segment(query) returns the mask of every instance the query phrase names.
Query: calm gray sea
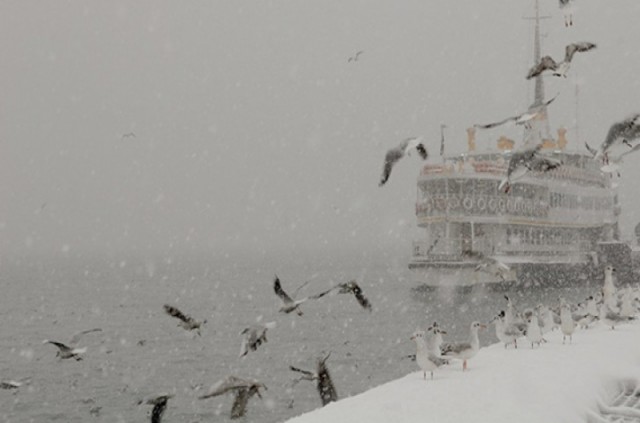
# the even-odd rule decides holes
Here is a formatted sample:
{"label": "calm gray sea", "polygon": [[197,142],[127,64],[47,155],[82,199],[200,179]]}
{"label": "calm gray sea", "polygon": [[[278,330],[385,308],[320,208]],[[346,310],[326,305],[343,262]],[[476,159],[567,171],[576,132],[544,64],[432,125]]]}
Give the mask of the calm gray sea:
{"label": "calm gray sea", "polygon": [[[405,264],[342,262],[347,264],[324,263],[302,264],[283,262],[224,260],[212,261],[194,258],[152,259],[30,259],[1,261],[0,272],[0,316],[3,322],[0,338],[0,379],[31,378],[31,383],[16,391],[0,390],[0,420],[4,422],[148,422],[150,406],[136,404],[138,399],[154,393],[167,392],[175,394],[165,413],[164,422],[189,422],[227,421],[232,400],[228,395],[205,400],[196,399],[213,384],[230,374],[260,379],[269,387],[262,399],[252,398],[245,422],[279,422],[321,406],[314,384],[303,381],[291,389],[295,374],[288,369],[289,365],[312,369],[319,354],[332,351],[328,364],[340,397],[348,397],[417,370],[416,364],[403,357],[416,351],[409,337],[414,330],[436,320],[450,333],[445,340],[466,339],[471,320],[487,321],[505,305],[504,294],[512,295],[520,309],[542,301],[554,303],[561,294],[571,300],[581,300],[595,287],[549,288],[531,286],[501,291],[478,289],[463,293],[415,290],[416,284]],[[273,294],[273,276],[276,272],[289,293],[305,281],[312,281],[299,292],[302,297],[355,277],[374,306],[372,314],[362,309],[351,295],[334,295],[303,305],[304,316],[278,314],[279,299]],[[239,360],[240,331],[257,320],[277,322],[278,327],[268,332],[268,343]],[[79,345],[89,347],[83,361],[56,359],[54,345],[42,345],[44,339],[67,341],[75,332],[96,327],[104,331],[85,335]],[[200,338],[183,330],[163,311],[162,304],[171,303],[197,319],[208,319]],[[492,326],[480,335],[483,345],[497,342]],[[101,407],[96,416],[89,411]]]}

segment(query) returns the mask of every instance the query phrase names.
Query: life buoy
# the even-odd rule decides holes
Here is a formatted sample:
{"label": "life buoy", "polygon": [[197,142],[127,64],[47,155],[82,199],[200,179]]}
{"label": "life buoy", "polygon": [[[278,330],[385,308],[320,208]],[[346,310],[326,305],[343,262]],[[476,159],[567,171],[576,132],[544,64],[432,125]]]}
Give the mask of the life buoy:
{"label": "life buoy", "polygon": [[493,213],[496,211],[497,205],[497,201],[495,198],[491,198],[488,202],[488,207],[490,212]]}
{"label": "life buoy", "polygon": [[465,209],[465,210],[469,211],[471,210],[473,206],[473,202],[472,198],[468,197],[465,197],[463,201],[463,206]]}
{"label": "life buoy", "polygon": [[486,207],[486,200],[483,198],[481,197],[477,199],[477,206],[480,211],[485,211]]}

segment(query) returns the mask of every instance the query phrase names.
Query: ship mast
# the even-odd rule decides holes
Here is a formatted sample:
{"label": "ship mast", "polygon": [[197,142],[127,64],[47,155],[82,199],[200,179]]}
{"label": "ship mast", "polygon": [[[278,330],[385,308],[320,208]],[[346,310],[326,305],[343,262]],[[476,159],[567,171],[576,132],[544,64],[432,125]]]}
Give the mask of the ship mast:
{"label": "ship mast", "polygon": [[[535,77],[534,99],[533,103],[529,106],[529,110],[542,108],[536,118],[532,120],[531,125],[524,130],[524,142],[529,143],[531,142],[537,144],[541,142],[545,139],[551,139],[546,107],[542,105],[545,103],[544,92],[544,84],[542,74]],[[535,0],[535,17],[530,19],[535,19],[535,24],[533,61],[533,66],[540,62],[541,56],[540,27],[540,19],[550,18],[547,16],[541,17],[539,11],[539,0]]]}

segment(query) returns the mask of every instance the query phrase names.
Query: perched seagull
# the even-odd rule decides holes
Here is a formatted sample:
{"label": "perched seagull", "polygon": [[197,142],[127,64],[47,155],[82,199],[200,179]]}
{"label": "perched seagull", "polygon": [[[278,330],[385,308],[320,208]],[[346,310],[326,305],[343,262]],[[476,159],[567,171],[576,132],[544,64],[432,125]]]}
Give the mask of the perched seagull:
{"label": "perched seagull", "polygon": [[326,357],[318,359],[316,372],[300,369],[290,365],[290,370],[300,373],[303,375],[299,380],[308,380],[310,381],[317,380],[317,389],[321,399],[323,407],[327,404],[338,400],[337,392],[334,386],[327,368],[326,366],[326,362],[330,355],[330,352]]}
{"label": "perched seagull", "polygon": [[76,348],[76,345],[81,337],[86,334],[103,330],[100,328],[95,328],[76,333],[72,337],[68,342],[68,345],[60,342],[48,340],[44,340],[43,344],[49,343],[54,345],[59,349],[55,356],[61,359],[66,359],[73,358],[77,361],[83,360],[80,354],[86,353],[87,347],[81,348]]}
{"label": "perched seagull", "polygon": [[441,348],[443,344],[442,334],[447,334],[447,332],[440,329],[436,321],[426,330],[429,335],[426,340],[427,345],[427,349],[436,355],[437,357],[441,357],[442,352]]}
{"label": "perched seagull", "polygon": [[369,301],[363,294],[361,289],[354,279],[350,281],[345,283],[340,284],[336,287],[340,290],[338,292],[341,294],[347,294],[352,293],[355,297],[359,304],[366,310],[371,311],[372,309],[371,303]]}
{"label": "perched seagull", "polygon": [[610,309],[615,310],[617,309],[617,290],[614,284],[613,279],[613,275],[617,270],[611,265],[606,265],[604,271],[604,281],[602,289],[603,302],[607,305]]}
{"label": "perched seagull", "polygon": [[433,371],[444,364],[448,364],[448,360],[441,358],[434,351],[430,349],[425,339],[426,333],[421,330],[416,330],[413,334],[410,339],[415,341],[417,349],[416,356],[416,361],[418,365],[423,372],[423,377],[426,381],[426,374],[428,370],[431,374],[431,378],[433,381]]}
{"label": "perched seagull", "polygon": [[229,376],[213,385],[208,393],[197,398],[205,399],[224,394],[228,392],[234,392],[235,396],[230,415],[231,419],[239,418],[245,415],[247,406],[249,399],[255,395],[262,399],[260,389],[267,389],[265,385],[254,379],[244,379],[233,376]]}
{"label": "perched seagull", "polygon": [[640,137],[640,114],[634,114],[619,122],[612,124],[608,132],[604,141],[596,151],[594,155],[594,161],[603,158],[607,161],[607,153],[613,148],[622,145],[626,145],[633,150],[634,146],[630,142]]}
{"label": "perched seagull", "polygon": [[173,397],[173,395],[167,394],[163,394],[151,397],[147,399],[143,399],[138,402],[138,406],[143,403],[148,404],[154,406],[151,413],[151,423],[160,423],[162,416],[166,409],[168,400]]}
{"label": "perched seagull", "polygon": [[355,55],[348,58],[348,62],[357,61],[358,61],[359,57],[364,51],[363,50],[359,50]]}
{"label": "perched seagull", "polygon": [[239,358],[247,355],[249,351],[256,351],[259,346],[264,342],[267,342],[266,333],[268,329],[272,329],[276,327],[276,322],[270,322],[262,324],[256,324],[244,329],[240,334],[244,336],[242,343]]}
{"label": "perched seagull", "polygon": [[605,301],[601,306],[600,311],[600,321],[604,323],[606,326],[610,326],[612,330],[618,325],[622,323],[626,323],[636,318],[633,316],[624,316],[611,310]]}
{"label": "perched seagull", "polygon": [[517,339],[525,335],[526,328],[525,331],[513,324],[508,324],[505,312],[501,311],[498,315],[493,318],[492,321],[495,325],[496,335],[499,340],[504,344],[505,350],[509,344],[513,344],[516,349],[517,347]]}
{"label": "perched seagull", "polygon": [[333,291],[334,288],[327,290],[315,295],[306,297],[298,300],[294,300],[282,289],[281,284],[279,278],[275,275],[274,286],[274,290],[277,296],[283,301],[283,305],[279,311],[285,313],[290,313],[294,311],[300,316],[304,315],[303,314],[299,307],[301,304],[309,300],[313,300],[318,299]]}
{"label": "perched seagull", "polygon": [[572,335],[575,330],[576,326],[572,314],[570,305],[561,298],[560,316],[561,322],[560,327],[563,334],[563,344],[565,343],[566,337],[569,337],[570,343],[572,343]]}
{"label": "perched seagull", "polygon": [[510,189],[512,182],[523,177],[529,171],[546,172],[554,169],[562,165],[562,161],[549,157],[545,157],[538,154],[542,147],[542,143],[531,147],[525,146],[522,150],[513,152],[509,161],[506,177],[500,183],[498,189],[508,193]]}
{"label": "perched seagull", "polygon": [[573,25],[572,16],[572,9],[571,4],[573,0],[559,0],[559,6],[562,11],[563,11],[565,27],[568,27]]}
{"label": "perched seagull", "polygon": [[[558,323],[556,323],[553,312],[546,306],[542,304],[539,304],[536,309],[537,309],[539,322],[541,323],[541,329],[543,335],[549,332],[558,327]],[[559,315],[558,318],[559,321]]]}
{"label": "perched seagull", "polygon": [[532,67],[527,75],[526,79],[530,79],[539,75],[547,70],[553,71],[553,76],[559,76],[566,77],[566,73],[568,72],[572,58],[576,52],[585,52],[595,48],[596,44],[589,42],[578,42],[567,45],[565,49],[565,56],[564,61],[557,63],[549,56],[542,57],[539,63]]}
{"label": "perched seagull", "polygon": [[490,256],[481,255],[481,261],[476,267],[473,271],[477,272],[481,271],[500,278],[503,282],[507,279],[505,277],[510,271],[510,267],[504,263],[495,258]]}
{"label": "perched seagull", "polygon": [[537,316],[535,314],[529,317],[526,332],[526,338],[531,344],[532,349],[534,348],[534,344],[540,345],[544,340],[542,333],[542,330],[539,324]]}
{"label": "perched seagull", "polygon": [[197,321],[190,316],[183,313],[175,307],[164,303],[164,309],[167,314],[180,320],[180,323],[177,325],[188,331],[195,330],[198,335],[201,335],[200,331],[201,325],[205,324],[207,321],[205,320],[201,322]]}
{"label": "perched seagull", "polygon": [[404,140],[396,147],[387,151],[385,158],[383,172],[378,186],[383,186],[389,178],[393,167],[396,163],[413,149],[416,149],[423,160],[428,159],[428,153],[423,143],[423,137],[412,137]]}
{"label": "perched seagull", "polygon": [[511,121],[514,121],[516,125],[529,125],[528,122],[537,117],[540,113],[544,111],[546,107],[554,101],[558,95],[557,93],[554,97],[540,105],[529,108],[526,112],[504,119],[500,121],[488,124],[475,124],[474,127],[480,129],[490,129],[502,125]]}
{"label": "perched seagull", "polygon": [[442,355],[445,357],[449,357],[463,360],[463,371],[467,370],[467,361],[476,355],[479,349],[478,329],[486,328],[486,326],[474,320],[470,327],[470,337],[468,342],[454,343],[444,345]]}

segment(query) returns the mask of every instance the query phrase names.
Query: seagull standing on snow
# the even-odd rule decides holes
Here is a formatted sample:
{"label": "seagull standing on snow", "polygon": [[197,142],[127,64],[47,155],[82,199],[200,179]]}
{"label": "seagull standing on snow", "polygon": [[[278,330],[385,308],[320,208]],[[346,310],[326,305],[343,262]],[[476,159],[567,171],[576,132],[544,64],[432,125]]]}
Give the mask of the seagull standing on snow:
{"label": "seagull standing on snow", "polygon": [[277,296],[283,301],[283,305],[279,311],[288,314],[294,311],[300,316],[304,315],[303,314],[299,307],[301,304],[309,300],[313,300],[318,299],[333,291],[334,287],[328,290],[315,295],[306,297],[298,300],[294,300],[282,289],[281,284],[279,278],[275,275],[274,286],[274,290]]}
{"label": "seagull standing on snow", "polygon": [[630,148],[633,148],[630,142],[640,137],[640,114],[635,114],[619,122],[614,123],[610,128],[605,139],[594,155],[594,161],[603,158],[607,161],[607,153],[613,148],[622,145],[626,145]]}
{"label": "seagull standing on snow", "polygon": [[165,312],[171,316],[181,321],[178,325],[188,331],[195,330],[198,335],[201,335],[200,331],[201,325],[205,324],[207,321],[205,320],[201,322],[197,321],[190,316],[183,313],[176,307],[166,304],[162,307],[164,307]]}
{"label": "seagull standing on snow", "polygon": [[49,343],[54,345],[59,349],[55,356],[61,359],[66,359],[73,358],[77,361],[83,360],[79,355],[84,353],[88,350],[86,347],[82,348],[77,348],[76,345],[80,338],[81,337],[86,334],[103,330],[99,328],[95,328],[76,333],[69,341],[68,345],[60,342],[48,340],[44,340],[43,344]]}
{"label": "seagull standing on snow", "polygon": [[602,289],[603,302],[612,310],[617,310],[617,290],[614,284],[613,279],[613,275],[617,270],[611,265],[606,265],[604,271],[604,281]]}
{"label": "seagull standing on snow", "polygon": [[560,317],[561,322],[560,327],[563,334],[563,344],[565,343],[566,337],[570,337],[569,338],[570,343],[572,343],[572,335],[575,330],[576,326],[572,314],[570,304],[567,303],[561,298]]}
{"label": "seagull standing on snow", "polygon": [[576,52],[585,52],[596,48],[596,44],[589,42],[578,42],[567,45],[565,49],[565,57],[563,61],[558,63],[554,61],[554,59],[549,56],[545,56],[541,58],[540,62],[532,67],[526,77],[526,79],[531,79],[543,73],[544,71],[549,70],[553,71],[552,75],[565,77],[569,69],[573,57]]}
{"label": "seagull standing on snow", "polygon": [[247,355],[249,351],[256,351],[259,346],[264,342],[267,342],[266,333],[268,329],[272,329],[276,327],[276,322],[270,322],[262,324],[256,324],[244,329],[241,333],[244,337],[241,346],[240,357]]}
{"label": "seagull standing on snow", "polygon": [[544,340],[541,328],[539,324],[537,316],[535,315],[530,316],[528,320],[528,324],[526,332],[526,338],[531,344],[532,349],[534,348],[534,344],[540,345]]}
{"label": "seagull standing on snow", "polygon": [[211,387],[208,393],[197,398],[205,399],[224,394],[232,391],[235,395],[230,417],[233,419],[239,418],[245,415],[249,399],[255,395],[262,399],[260,389],[267,389],[265,385],[254,379],[244,379],[233,376],[229,376]]}
{"label": "seagull standing on snow", "polygon": [[426,374],[428,370],[433,381],[433,371],[444,364],[448,364],[448,360],[442,358],[429,348],[425,338],[425,332],[421,330],[416,330],[413,334],[410,339],[415,341],[417,349],[416,354],[416,361],[418,365],[423,372],[423,377],[426,381]]}
{"label": "seagull standing on snow", "polygon": [[290,365],[290,370],[303,374],[303,375],[299,380],[308,380],[310,381],[317,380],[317,389],[321,399],[323,407],[329,403],[337,401],[338,397],[337,392],[331,378],[328,370],[326,366],[326,362],[330,355],[330,352],[326,357],[318,359],[317,368],[316,372],[300,369]]}
{"label": "seagull standing on snow", "polygon": [[517,347],[517,339],[524,335],[524,331],[520,328],[512,323],[508,323],[505,312],[501,311],[498,315],[493,318],[492,320],[495,325],[496,335],[499,340],[504,344],[505,350],[509,344],[513,344],[516,349]]}
{"label": "seagull standing on snow", "polygon": [[556,99],[557,95],[542,104],[537,106],[531,107],[526,112],[504,119],[500,121],[488,124],[475,124],[474,127],[480,129],[490,129],[504,124],[511,121],[514,121],[516,125],[529,125],[529,121],[530,121],[536,117],[550,104]]}
{"label": "seagull standing on snow", "polygon": [[413,137],[403,140],[398,146],[387,151],[385,158],[383,172],[378,186],[383,186],[389,178],[393,167],[399,160],[409,153],[411,149],[415,148],[423,160],[428,159],[428,153],[423,144],[423,137]]}
{"label": "seagull standing on snow", "polygon": [[622,323],[626,323],[636,318],[632,316],[624,316],[619,313],[612,311],[606,302],[601,305],[599,318],[606,326],[610,326],[612,330],[618,325]]}
{"label": "seagull standing on snow", "polygon": [[455,358],[463,361],[463,371],[467,371],[467,361],[476,355],[479,349],[479,345],[478,330],[482,328],[486,328],[486,326],[474,320],[470,327],[470,337],[468,342],[453,343],[444,345],[442,355],[445,357]]}
{"label": "seagull standing on snow", "polygon": [[141,400],[137,403],[140,404],[144,403],[154,406],[151,413],[151,423],[160,423],[163,415],[166,409],[168,400],[174,396],[167,394],[161,394],[163,395],[156,396],[146,399]]}
{"label": "seagull standing on snow", "polygon": [[508,193],[513,182],[521,178],[529,171],[546,172],[554,169],[562,165],[562,161],[549,157],[540,156],[539,152],[542,147],[542,143],[534,146],[525,146],[522,150],[513,152],[509,161],[506,176],[500,183],[498,189]]}

